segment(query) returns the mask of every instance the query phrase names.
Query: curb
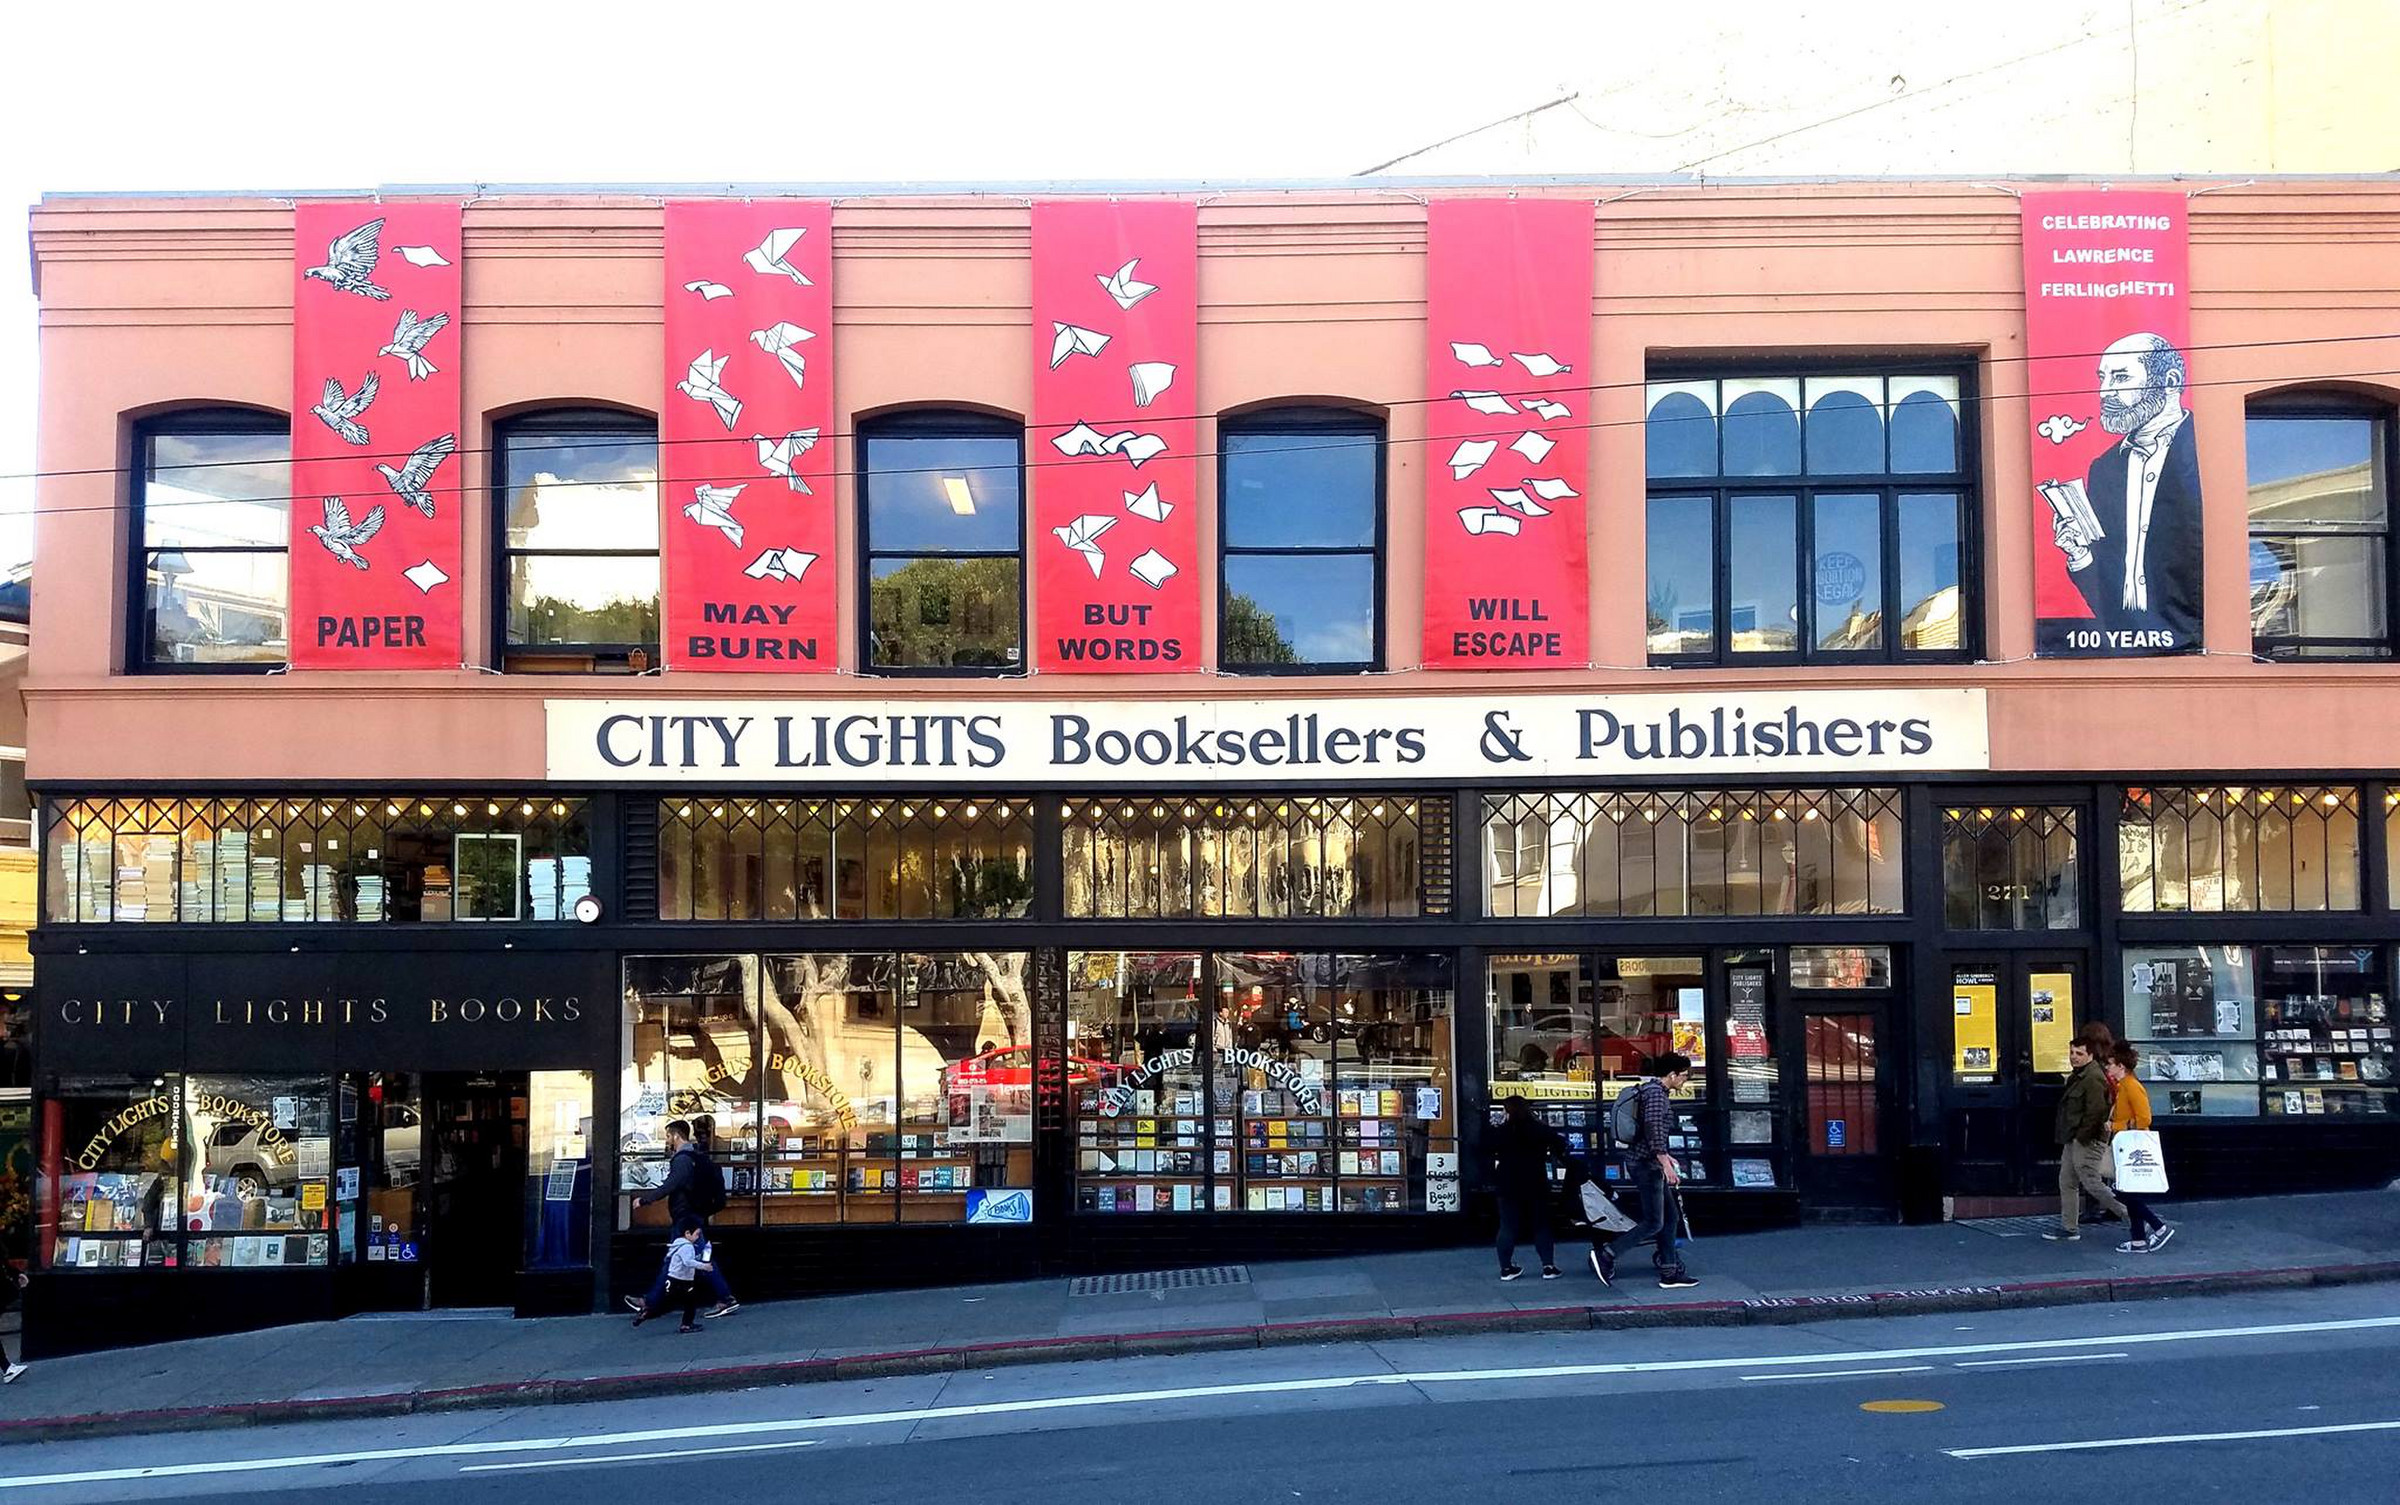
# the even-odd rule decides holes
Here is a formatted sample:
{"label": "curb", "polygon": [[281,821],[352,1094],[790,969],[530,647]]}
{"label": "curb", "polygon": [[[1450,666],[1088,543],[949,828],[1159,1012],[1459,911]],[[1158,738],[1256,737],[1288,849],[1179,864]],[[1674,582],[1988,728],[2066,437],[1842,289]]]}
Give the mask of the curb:
{"label": "curb", "polygon": [[1618,1331],[1685,1326],[1775,1326],[1848,1319],[2030,1308],[2400,1281],[2400,1260],[2330,1266],[2033,1282],[1844,1294],[1329,1319],[1218,1328],[1019,1340],[646,1374],[535,1380],[364,1395],[0,1421],[0,1445],[111,1435],[148,1434],[510,1407],[581,1403],[1039,1364],[1240,1349],[1525,1332]]}

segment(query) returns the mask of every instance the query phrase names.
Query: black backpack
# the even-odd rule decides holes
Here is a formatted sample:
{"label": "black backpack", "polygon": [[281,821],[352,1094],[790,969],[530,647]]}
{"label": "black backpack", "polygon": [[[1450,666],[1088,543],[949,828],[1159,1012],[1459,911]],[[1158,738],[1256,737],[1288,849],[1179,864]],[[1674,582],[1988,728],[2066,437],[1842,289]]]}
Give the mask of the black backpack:
{"label": "black backpack", "polygon": [[686,1192],[689,1215],[706,1218],[723,1210],[728,1202],[726,1182],[719,1166],[705,1152],[691,1147],[685,1152],[693,1157],[690,1181]]}

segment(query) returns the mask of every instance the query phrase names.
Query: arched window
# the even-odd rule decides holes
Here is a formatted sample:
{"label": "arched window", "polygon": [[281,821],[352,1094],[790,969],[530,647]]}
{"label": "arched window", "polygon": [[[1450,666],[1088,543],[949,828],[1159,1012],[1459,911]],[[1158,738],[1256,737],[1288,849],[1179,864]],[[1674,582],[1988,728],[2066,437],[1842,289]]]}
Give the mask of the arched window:
{"label": "arched window", "polygon": [[657,426],[650,418],[610,410],[565,409],[520,416],[498,425],[495,432],[495,636],[503,669],[512,672],[638,672],[656,663],[660,590]]}
{"label": "arched window", "polygon": [[1248,413],[1220,421],[1220,667],[1235,672],[1361,672],[1381,667],[1383,645],[1381,550],[1384,532],[1384,424],[1371,415],[1341,409],[1292,407]]}
{"label": "arched window", "polygon": [[289,420],[281,415],[246,409],[205,409],[162,416],[139,423],[134,434],[131,537],[133,552],[128,667],[136,672],[262,672],[288,661],[288,551],[291,481]]}
{"label": "arched window", "polygon": [[1023,658],[1023,428],[1018,421],[960,410],[916,410],[860,423],[858,439],[864,658],[868,670],[894,674],[1002,674],[1019,672]]}
{"label": "arched window", "polygon": [[2353,399],[2295,394],[2253,402],[2247,417],[2249,572],[2254,651],[2264,656],[2288,658],[2379,658],[2391,656],[2396,587],[2390,512],[2394,435],[2390,409]]}

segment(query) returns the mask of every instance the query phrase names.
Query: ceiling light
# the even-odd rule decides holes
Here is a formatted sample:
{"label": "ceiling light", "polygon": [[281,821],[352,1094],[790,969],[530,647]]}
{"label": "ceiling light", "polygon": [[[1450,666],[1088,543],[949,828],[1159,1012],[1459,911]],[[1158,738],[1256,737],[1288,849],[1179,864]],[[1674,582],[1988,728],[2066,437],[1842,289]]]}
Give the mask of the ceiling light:
{"label": "ceiling light", "polygon": [[976,507],[975,500],[967,478],[960,476],[943,476],[942,485],[951,509],[955,514],[964,517],[975,515]]}

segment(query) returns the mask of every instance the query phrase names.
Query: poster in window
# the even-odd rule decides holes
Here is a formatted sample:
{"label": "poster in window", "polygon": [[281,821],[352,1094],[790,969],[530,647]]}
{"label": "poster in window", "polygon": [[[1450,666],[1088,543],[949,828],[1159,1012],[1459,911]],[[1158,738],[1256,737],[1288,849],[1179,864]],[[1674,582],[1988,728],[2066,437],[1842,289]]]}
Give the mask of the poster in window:
{"label": "poster in window", "polygon": [[1032,210],[1033,310],[1033,423],[1028,445],[1034,477],[1035,523],[1030,534],[1037,609],[1034,667],[1042,673],[1201,672],[1197,475],[1197,208],[1190,200],[1038,200]]}
{"label": "poster in window", "polygon": [[461,207],[457,203],[303,201],[294,209],[293,398],[289,574],[292,667],[299,669],[457,668],[462,659],[460,420]]}
{"label": "poster in window", "polygon": [[1594,261],[1592,205],[1586,199],[1437,198],[1428,207],[1424,663],[1432,668],[1501,669],[1583,667],[1588,660],[1585,495],[1590,483]]}
{"label": "poster in window", "polygon": [[2079,190],[2022,197],[2022,235],[2027,316],[2027,385],[2035,517],[2037,650],[2043,656],[2134,657],[2198,652],[2202,646],[2202,506],[2195,421],[2190,411],[2188,201],[2182,193]]}
{"label": "poster in window", "polygon": [[669,201],[664,220],[664,384],[660,401],[661,647],[667,668],[714,672],[831,673],[837,669],[832,292],[830,204],[822,200]]}

